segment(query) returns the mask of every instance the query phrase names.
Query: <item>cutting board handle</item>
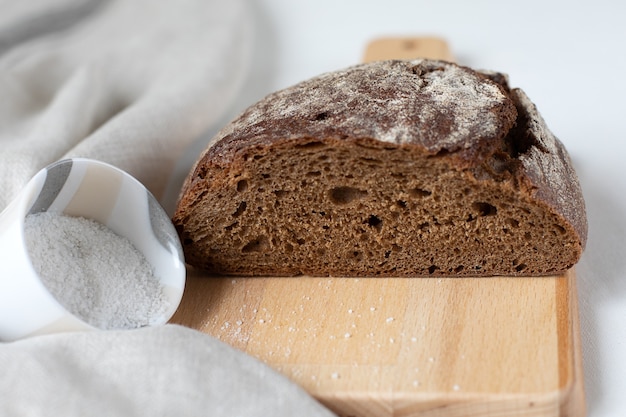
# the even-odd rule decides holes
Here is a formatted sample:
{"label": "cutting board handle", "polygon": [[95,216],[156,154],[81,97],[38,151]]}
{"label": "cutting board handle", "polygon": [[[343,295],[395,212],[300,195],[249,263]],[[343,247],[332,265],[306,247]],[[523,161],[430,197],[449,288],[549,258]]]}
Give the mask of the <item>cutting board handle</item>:
{"label": "cutting board handle", "polygon": [[444,39],[436,37],[387,37],[373,40],[367,46],[362,61],[367,62],[392,59],[408,59],[423,58],[444,60],[452,62],[455,61],[447,42]]}

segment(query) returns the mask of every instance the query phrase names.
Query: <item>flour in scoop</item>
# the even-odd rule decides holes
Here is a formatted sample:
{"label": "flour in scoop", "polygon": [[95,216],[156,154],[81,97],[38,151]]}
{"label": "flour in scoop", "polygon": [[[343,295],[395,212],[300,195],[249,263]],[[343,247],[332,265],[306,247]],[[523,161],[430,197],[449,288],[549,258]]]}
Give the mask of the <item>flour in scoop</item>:
{"label": "flour in scoop", "polygon": [[102,329],[121,329],[136,328],[149,325],[153,318],[163,316],[167,306],[162,287],[153,272],[151,265],[129,240],[116,234],[107,227],[93,220],[48,212],[28,215],[25,220],[25,241],[33,266],[52,295],[71,313],[95,327]]}

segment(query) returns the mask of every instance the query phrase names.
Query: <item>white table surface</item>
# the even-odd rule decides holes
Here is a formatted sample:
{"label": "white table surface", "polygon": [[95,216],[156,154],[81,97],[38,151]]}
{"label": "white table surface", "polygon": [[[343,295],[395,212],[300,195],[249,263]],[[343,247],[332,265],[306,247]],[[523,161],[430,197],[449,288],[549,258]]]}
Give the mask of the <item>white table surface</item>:
{"label": "white table surface", "polygon": [[[523,2],[492,1],[358,0],[256,0],[251,2],[256,16],[256,48],[251,77],[228,118],[266,94],[324,72],[338,69],[360,62],[366,43],[379,36],[440,36],[448,41],[458,62],[473,67],[497,70],[509,74],[512,86],[522,87],[538,107],[549,126],[569,150],[580,178],[588,210],[589,238],[586,250],[577,268],[587,405],[589,417],[626,416],[626,160],[625,104],[626,96],[626,55],[623,50],[626,43],[626,4],[615,0],[577,1],[527,0]],[[194,155],[205,146],[201,139],[189,154]]]}

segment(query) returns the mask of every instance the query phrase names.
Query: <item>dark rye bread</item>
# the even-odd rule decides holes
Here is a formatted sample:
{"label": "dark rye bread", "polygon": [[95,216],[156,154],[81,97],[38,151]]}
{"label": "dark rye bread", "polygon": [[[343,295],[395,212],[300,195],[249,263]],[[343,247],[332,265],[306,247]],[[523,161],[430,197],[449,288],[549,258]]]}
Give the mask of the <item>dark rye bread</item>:
{"label": "dark rye bread", "polygon": [[520,89],[510,89],[505,76],[497,73],[483,73],[442,61],[417,60],[369,63],[322,75],[267,96],[223,129],[210,143],[185,182],[173,220],[181,236],[188,264],[216,273],[244,275],[429,276],[553,275],[563,272],[577,263],[585,244],[587,228],[584,204],[579,184],[566,150],[549,130],[533,104]]}

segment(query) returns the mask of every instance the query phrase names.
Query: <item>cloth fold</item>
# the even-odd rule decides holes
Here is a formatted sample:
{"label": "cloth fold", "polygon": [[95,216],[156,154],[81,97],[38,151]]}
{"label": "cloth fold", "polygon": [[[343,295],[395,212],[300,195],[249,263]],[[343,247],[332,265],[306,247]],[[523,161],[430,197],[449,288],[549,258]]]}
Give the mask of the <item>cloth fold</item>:
{"label": "cloth fold", "polygon": [[[245,1],[187,0],[172,2],[101,0],[88,12],[74,13],[80,20],[63,30],[53,27],[50,33],[30,38],[24,26],[13,24],[4,10],[11,10],[24,21],[38,23],[44,19],[27,17],[38,13],[10,7],[3,8],[0,31],[0,46],[26,39],[7,49],[0,58],[0,210],[4,208],[34,174],[46,165],[64,157],[88,157],[111,163],[135,176],[159,198],[178,159],[186,148],[224,114],[240,89],[250,66],[253,20]],[[69,9],[68,0],[36,1],[42,9]],[[75,0],[78,8],[86,9],[86,0]],[[14,34],[18,27],[24,34]]]}
{"label": "cloth fold", "polygon": [[204,416],[221,417],[244,416],[248,417],[285,416],[331,417],[332,414],[300,388],[261,362],[215,339],[194,330],[175,325],[167,325],[162,327],[125,331],[56,334],[27,339],[0,346],[0,368],[4,371],[0,382],[0,416],[108,416],[140,417],[151,416]]}

